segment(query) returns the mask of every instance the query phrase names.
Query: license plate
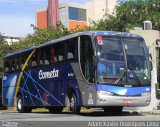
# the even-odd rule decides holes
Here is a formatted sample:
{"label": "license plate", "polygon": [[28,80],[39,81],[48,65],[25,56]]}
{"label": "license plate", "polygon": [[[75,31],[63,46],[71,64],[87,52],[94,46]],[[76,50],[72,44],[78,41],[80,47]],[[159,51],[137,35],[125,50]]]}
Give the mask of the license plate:
{"label": "license plate", "polygon": [[132,104],[134,102],[131,100],[123,100],[123,104]]}

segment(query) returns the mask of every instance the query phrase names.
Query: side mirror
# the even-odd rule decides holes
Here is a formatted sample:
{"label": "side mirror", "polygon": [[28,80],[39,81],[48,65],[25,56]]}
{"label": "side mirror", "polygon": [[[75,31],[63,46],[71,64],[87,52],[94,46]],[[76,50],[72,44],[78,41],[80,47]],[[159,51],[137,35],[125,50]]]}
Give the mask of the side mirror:
{"label": "side mirror", "polygon": [[152,62],[152,56],[153,55],[149,54],[149,58]]}
{"label": "side mirror", "polygon": [[151,70],[153,69],[152,61],[149,61],[149,65]]}
{"label": "side mirror", "polygon": [[153,55],[149,54],[149,64],[151,71],[153,69],[152,60],[152,56]]}

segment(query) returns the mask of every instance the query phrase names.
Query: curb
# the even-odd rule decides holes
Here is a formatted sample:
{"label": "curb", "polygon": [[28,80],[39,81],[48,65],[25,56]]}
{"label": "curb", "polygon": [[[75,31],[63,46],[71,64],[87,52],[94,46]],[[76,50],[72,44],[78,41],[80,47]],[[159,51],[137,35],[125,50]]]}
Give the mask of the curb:
{"label": "curb", "polygon": [[123,111],[124,112],[129,112],[131,114],[141,114],[148,115],[146,114],[155,115],[160,115],[160,110],[146,111],[127,111],[129,110],[125,111],[127,110]]}
{"label": "curb", "polygon": [[153,110],[153,111],[141,112],[139,113],[145,114],[158,115],[160,114],[160,110]]}

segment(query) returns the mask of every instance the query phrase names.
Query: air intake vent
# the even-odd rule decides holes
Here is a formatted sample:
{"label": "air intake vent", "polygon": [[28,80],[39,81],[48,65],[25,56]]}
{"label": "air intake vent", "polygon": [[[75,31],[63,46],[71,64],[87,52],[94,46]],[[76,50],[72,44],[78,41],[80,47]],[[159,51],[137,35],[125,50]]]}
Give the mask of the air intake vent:
{"label": "air intake vent", "polygon": [[150,21],[144,21],[144,30],[152,30],[152,22]]}

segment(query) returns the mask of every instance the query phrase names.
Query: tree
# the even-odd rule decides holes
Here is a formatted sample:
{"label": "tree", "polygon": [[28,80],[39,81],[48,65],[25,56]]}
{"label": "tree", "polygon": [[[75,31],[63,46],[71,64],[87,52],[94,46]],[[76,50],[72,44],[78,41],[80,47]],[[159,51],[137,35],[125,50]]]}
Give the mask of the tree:
{"label": "tree", "polygon": [[0,42],[0,67],[3,67],[3,60],[4,56],[12,52],[13,52],[13,47],[9,45],[8,46],[8,42],[7,44],[4,40],[3,42]]}
{"label": "tree", "polygon": [[[0,48],[2,49],[0,52],[1,57],[8,53],[14,52],[17,51],[34,46],[36,46],[52,40],[73,33],[82,31],[95,30],[119,31],[125,32],[134,27],[142,27],[145,20],[149,20],[152,21],[153,25],[153,29],[158,30],[160,30],[160,4],[160,0],[118,0],[119,2],[118,7],[117,5],[113,14],[109,14],[105,15],[109,18],[105,19],[102,19],[98,21],[95,21],[91,20],[90,22],[90,26],[86,27],[81,27],[79,26],[69,31],[61,22],[58,22],[56,27],[50,27],[46,29],[39,29],[32,25],[30,26],[34,29],[35,33],[29,35],[24,39],[17,43],[15,43],[11,46],[5,45],[7,44],[2,41],[4,41],[1,34],[0,37],[0,43],[1,41],[4,43],[1,43]],[[5,47],[7,50],[4,51]]]}
{"label": "tree", "polygon": [[91,28],[92,29],[106,30],[113,31],[130,31],[128,30],[134,27],[142,27],[144,21],[148,20],[152,21],[153,29],[156,30],[160,30],[160,9],[160,0],[120,0],[118,6],[116,6],[114,13],[111,15],[108,14],[107,17],[109,18],[102,20],[100,20],[96,22],[92,22],[93,24]]}
{"label": "tree", "polygon": [[30,26],[35,30],[34,34],[29,34],[25,39],[21,40],[18,42],[12,44],[11,46],[6,43],[8,42],[5,42],[2,35],[0,33],[0,67],[4,66],[3,65],[3,57],[7,54],[11,53],[16,52],[23,49],[30,48],[30,47],[39,45],[52,40],[57,38],[62,37],[71,33],[72,32],[69,32],[67,28],[60,22],[58,22],[56,27],[50,27],[46,29],[39,29],[37,28],[33,25]]}
{"label": "tree", "polygon": [[4,39],[2,35],[1,34],[0,32],[0,43],[4,41]]}
{"label": "tree", "polygon": [[[32,46],[36,46],[44,43],[45,42],[50,41],[57,38],[64,36],[69,34],[69,33],[68,29],[64,27],[64,25],[60,22],[58,22],[56,27],[50,27],[46,29],[40,29],[36,28],[33,24],[32,26],[35,31],[34,34],[30,35],[28,35],[25,39],[20,42],[21,47],[19,48],[27,48]],[[23,44],[25,44],[23,43],[28,44],[24,46]]]}
{"label": "tree", "polygon": [[13,50],[14,52],[17,51],[28,48],[30,48],[30,47],[39,45],[52,40],[66,35],[70,34],[70,33],[66,27],[65,29],[65,26],[60,22],[58,22],[56,27],[50,27],[46,29],[40,29],[36,28],[32,23],[31,26],[34,29],[34,33],[32,34],[30,34],[25,38],[19,42],[12,44]]}

